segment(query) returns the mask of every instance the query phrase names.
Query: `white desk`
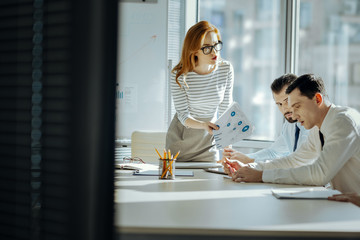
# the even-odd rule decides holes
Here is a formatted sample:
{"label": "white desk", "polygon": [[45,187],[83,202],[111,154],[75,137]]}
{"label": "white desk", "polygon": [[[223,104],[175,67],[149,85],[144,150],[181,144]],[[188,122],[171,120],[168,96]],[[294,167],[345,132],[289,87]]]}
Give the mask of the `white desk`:
{"label": "white desk", "polygon": [[122,239],[142,239],[145,235],[147,239],[169,239],[169,235],[174,235],[171,239],[188,239],[194,236],[198,239],[248,239],[252,236],[256,236],[256,239],[278,239],[282,237],[290,238],[295,237],[309,237],[313,239],[320,237],[332,237],[332,239],[349,239],[360,238],[360,208],[350,203],[337,202],[325,200],[280,200],[271,195],[271,188],[297,187],[301,186],[270,184],[236,183],[228,179],[224,179],[223,175],[208,173],[202,170],[194,170],[195,177],[178,177],[174,180],[160,180],[155,176],[133,176],[129,172],[116,175],[115,190],[115,228]]}

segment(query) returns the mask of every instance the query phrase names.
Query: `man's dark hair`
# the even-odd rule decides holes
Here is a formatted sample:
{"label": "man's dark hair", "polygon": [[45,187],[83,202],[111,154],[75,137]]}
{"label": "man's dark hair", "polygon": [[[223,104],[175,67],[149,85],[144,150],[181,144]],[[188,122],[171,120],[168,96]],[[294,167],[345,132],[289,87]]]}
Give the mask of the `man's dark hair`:
{"label": "man's dark hair", "polygon": [[284,86],[287,86],[294,82],[297,78],[298,77],[294,74],[288,73],[289,74],[285,74],[274,80],[272,84],[271,83],[271,88],[272,92],[278,94],[282,90]]}
{"label": "man's dark hair", "polygon": [[315,94],[319,92],[320,93],[324,96],[326,96],[326,94],[324,84],[322,78],[313,74],[305,74],[300,76],[292,83],[289,86],[286,90],[286,94],[290,94],[294,89],[298,88],[301,94],[302,95],[307,97],[311,100],[315,95]]}

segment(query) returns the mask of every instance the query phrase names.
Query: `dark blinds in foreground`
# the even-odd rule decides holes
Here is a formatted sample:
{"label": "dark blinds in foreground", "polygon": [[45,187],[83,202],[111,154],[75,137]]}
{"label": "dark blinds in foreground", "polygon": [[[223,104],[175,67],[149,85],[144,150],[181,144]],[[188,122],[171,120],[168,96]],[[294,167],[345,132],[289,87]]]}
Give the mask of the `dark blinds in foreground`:
{"label": "dark blinds in foreground", "polygon": [[[116,25],[111,25],[106,17],[116,21],[116,11],[112,10],[117,8],[117,1],[27,0],[0,0],[0,7],[0,232],[0,239],[97,239],[90,226],[99,226],[96,221],[106,217],[108,225],[112,223],[111,214],[106,215],[111,209],[111,167],[111,158],[114,127],[113,116],[114,99],[111,86],[115,81],[115,60],[108,49],[116,53],[116,38],[108,39],[116,35]],[[92,109],[88,113],[86,100],[77,101],[80,88],[84,93],[85,98],[93,98],[99,107],[90,102]],[[107,126],[103,129],[104,133],[93,140],[85,134],[92,131],[99,132],[100,126]],[[92,59],[92,49],[99,49],[103,55],[92,62],[80,59]],[[97,192],[104,180],[103,175],[107,175],[106,194]],[[106,64],[109,59],[114,62],[110,71],[101,69],[101,63]],[[106,200],[109,207],[101,208],[101,218],[98,214],[97,205]],[[100,40],[92,43],[97,45],[85,44],[91,36],[99,36]],[[110,36],[96,30],[101,29],[106,30],[103,26],[112,27]],[[106,116],[109,112],[108,117],[90,121],[92,114]],[[96,153],[102,154],[102,160],[106,162],[101,165],[99,155],[85,152],[89,149]],[[93,74],[90,69],[95,69],[99,78],[89,79]],[[85,83],[97,86],[92,88],[82,87]],[[104,141],[108,146],[104,147],[96,141]],[[103,200],[91,198],[100,194]],[[91,26],[93,18],[98,28]],[[74,67],[74,62],[80,62],[78,68]],[[86,109],[79,115],[79,109]],[[88,145],[91,141],[95,147]],[[85,237],[86,233],[92,237]],[[106,104],[107,108],[101,107]]]}
{"label": "dark blinds in foreground", "polygon": [[[68,1],[27,1],[1,0],[0,5],[0,27],[1,31],[0,40],[0,88],[1,94],[0,109],[1,173],[2,183],[0,196],[1,200],[1,239],[16,237],[38,239],[40,232],[44,232],[52,236],[61,238],[67,234],[64,221],[69,218],[68,213],[69,203],[61,199],[68,194],[68,164],[69,158],[67,154],[69,147],[66,140],[69,135],[68,115],[71,107],[68,89],[70,69],[69,54],[70,49],[69,38],[71,24],[70,13],[70,5]],[[53,204],[47,204],[47,199],[54,199]]]}

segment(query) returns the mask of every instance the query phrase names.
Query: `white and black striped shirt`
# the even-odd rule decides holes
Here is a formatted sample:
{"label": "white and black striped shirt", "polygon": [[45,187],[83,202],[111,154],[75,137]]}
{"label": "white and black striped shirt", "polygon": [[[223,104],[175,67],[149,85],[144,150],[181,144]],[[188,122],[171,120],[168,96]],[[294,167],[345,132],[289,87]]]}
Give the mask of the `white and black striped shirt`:
{"label": "white and black striped shirt", "polygon": [[171,91],[176,111],[180,121],[185,127],[185,122],[188,118],[195,119],[210,119],[214,120],[226,110],[233,101],[233,86],[234,80],[233,67],[230,62],[223,60],[214,71],[208,74],[202,75],[193,72],[189,72],[186,77],[187,88],[182,75],[177,79],[182,86],[181,89],[175,80],[175,73],[172,73],[171,78]]}

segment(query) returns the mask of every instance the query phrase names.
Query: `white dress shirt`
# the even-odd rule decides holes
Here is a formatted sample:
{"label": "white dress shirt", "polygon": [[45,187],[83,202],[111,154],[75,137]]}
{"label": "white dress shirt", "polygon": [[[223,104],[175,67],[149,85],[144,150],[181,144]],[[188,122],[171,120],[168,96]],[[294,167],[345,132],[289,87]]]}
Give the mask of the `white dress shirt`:
{"label": "white dress shirt", "polygon": [[331,105],[331,106],[322,124],[320,129],[323,134],[325,142],[322,149],[319,137],[319,130],[316,126],[310,130],[308,140],[301,145],[297,151],[286,157],[265,162],[253,163],[252,166],[259,170],[263,170],[263,181],[267,182],[291,184],[318,185],[324,185],[330,181],[334,188],[344,193],[349,192],[353,192],[360,193],[360,113],[353,109],[346,107]]}
{"label": "white dress shirt", "polygon": [[261,162],[267,160],[284,157],[292,153],[294,148],[295,140],[295,133],[296,125],[299,127],[300,131],[297,146],[298,149],[302,143],[306,141],[308,136],[309,130],[307,130],[302,126],[298,123],[290,123],[285,120],[282,126],[282,130],[279,136],[269,148],[263,149],[254,153],[246,154],[249,157],[255,159],[255,162]]}

